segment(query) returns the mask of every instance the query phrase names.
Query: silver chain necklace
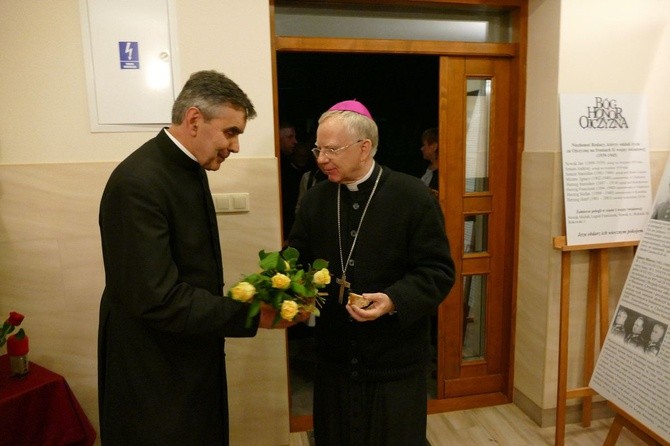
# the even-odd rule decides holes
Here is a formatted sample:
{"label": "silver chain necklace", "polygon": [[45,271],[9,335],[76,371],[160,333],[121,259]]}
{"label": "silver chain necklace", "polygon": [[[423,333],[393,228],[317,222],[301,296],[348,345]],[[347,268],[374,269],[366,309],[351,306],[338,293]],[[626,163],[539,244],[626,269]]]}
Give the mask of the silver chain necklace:
{"label": "silver chain necklace", "polygon": [[373,188],[365,206],[354,237],[346,262],[344,262],[343,256],[341,222],[341,185],[338,185],[337,200],[337,224],[340,260],[342,271],[342,277],[335,281],[340,285],[339,294],[339,304],[343,303],[344,290],[352,284],[346,281],[346,270],[354,250],[359,233],[365,216],[373,196],[375,192],[382,174],[382,169],[380,166],[380,170],[375,181]]}

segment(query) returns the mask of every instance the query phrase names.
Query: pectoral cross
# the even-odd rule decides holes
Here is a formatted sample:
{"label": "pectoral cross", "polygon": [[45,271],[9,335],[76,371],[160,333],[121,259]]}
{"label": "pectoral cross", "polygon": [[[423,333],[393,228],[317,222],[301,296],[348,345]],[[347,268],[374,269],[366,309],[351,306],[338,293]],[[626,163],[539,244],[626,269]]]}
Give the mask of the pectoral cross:
{"label": "pectoral cross", "polygon": [[339,293],[339,303],[342,304],[344,295],[345,288],[349,288],[351,284],[351,283],[347,282],[346,279],[346,275],[344,274],[343,273],[342,278],[337,278],[336,281],[340,286]]}

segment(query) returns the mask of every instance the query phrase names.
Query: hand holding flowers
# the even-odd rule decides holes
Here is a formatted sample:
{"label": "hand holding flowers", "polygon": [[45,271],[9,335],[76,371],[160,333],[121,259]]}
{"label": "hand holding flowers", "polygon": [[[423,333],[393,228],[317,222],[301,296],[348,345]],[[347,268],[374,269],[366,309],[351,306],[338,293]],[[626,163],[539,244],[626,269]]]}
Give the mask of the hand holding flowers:
{"label": "hand holding flowers", "polygon": [[305,270],[298,265],[299,253],[295,248],[290,247],[280,252],[274,252],[266,253],[263,249],[259,253],[261,271],[247,276],[231,288],[227,295],[236,300],[250,303],[247,318],[247,326],[251,326],[251,321],[260,311],[263,304],[271,306],[275,310],[274,325],[283,320],[294,322],[309,313],[319,314],[318,305],[323,301],[318,290],[330,283],[330,274],[327,268],[328,262],[322,259],[317,259]]}

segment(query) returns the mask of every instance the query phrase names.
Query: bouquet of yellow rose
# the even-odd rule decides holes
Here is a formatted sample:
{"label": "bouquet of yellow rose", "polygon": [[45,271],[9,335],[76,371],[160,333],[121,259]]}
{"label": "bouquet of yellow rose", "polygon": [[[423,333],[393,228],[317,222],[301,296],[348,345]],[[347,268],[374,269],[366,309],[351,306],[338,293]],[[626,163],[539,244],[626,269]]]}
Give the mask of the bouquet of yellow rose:
{"label": "bouquet of yellow rose", "polygon": [[276,311],[275,324],[281,319],[293,321],[299,313],[312,313],[319,317],[319,307],[323,302],[323,297],[318,291],[330,283],[331,277],[327,268],[329,263],[322,259],[315,260],[305,271],[298,262],[299,254],[297,249],[289,247],[282,251],[266,253],[263,249],[259,253],[259,265],[262,271],[248,275],[230,289],[227,295],[233,299],[243,302],[250,302],[247,318],[247,327],[251,325],[251,321],[260,311],[261,303],[266,303],[272,306]]}

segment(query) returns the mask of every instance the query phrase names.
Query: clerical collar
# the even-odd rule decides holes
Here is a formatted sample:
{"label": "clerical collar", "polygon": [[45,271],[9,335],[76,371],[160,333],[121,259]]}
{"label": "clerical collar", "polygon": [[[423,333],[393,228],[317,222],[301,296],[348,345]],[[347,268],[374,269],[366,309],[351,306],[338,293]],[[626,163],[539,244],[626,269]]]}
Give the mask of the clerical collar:
{"label": "clerical collar", "polygon": [[348,189],[350,191],[358,191],[358,185],[359,185],[369,179],[373,172],[376,164],[373,162],[371,167],[367,173],[361,178],[352,182],[347,183],[343,183]]}
{"label": "clerical collar", "polygon": [[169,132],[167,128],[163,128],[164,131],[170,139],[174,142],[176,146],[186,154],[192,160],[197,162],[197,160],[195,156],[190,152]]}

